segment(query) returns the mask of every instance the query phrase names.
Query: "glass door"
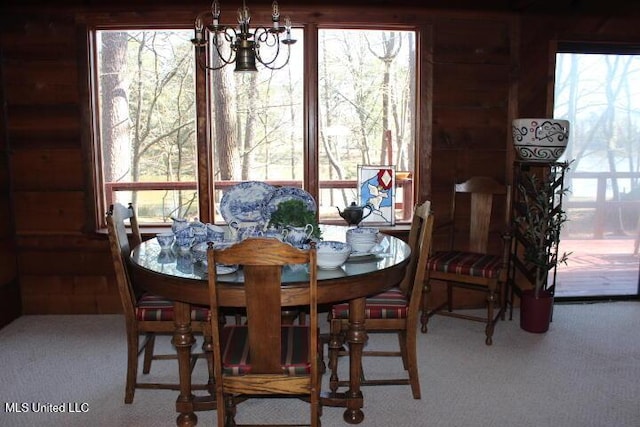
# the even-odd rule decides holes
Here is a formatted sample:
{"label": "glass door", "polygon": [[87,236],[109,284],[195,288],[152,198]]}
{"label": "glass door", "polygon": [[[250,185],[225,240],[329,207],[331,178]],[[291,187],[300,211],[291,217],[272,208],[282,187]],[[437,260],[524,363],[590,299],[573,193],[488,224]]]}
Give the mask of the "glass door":
{"label": "glass door", "polygon": [[554,118],[568,119],[571,125],[569,144],[562,159],[571,162],[565,181],[569,190],[563,206],[569,218],[562,231],[560,251],[570,253],[567,264],[558,266],[555,296],[585,299],[623,297],[635,297],[639,296],[640,236],[640,49],[637,55],[629,51],[621,52],[612,47],[560,44],[556,59]]}

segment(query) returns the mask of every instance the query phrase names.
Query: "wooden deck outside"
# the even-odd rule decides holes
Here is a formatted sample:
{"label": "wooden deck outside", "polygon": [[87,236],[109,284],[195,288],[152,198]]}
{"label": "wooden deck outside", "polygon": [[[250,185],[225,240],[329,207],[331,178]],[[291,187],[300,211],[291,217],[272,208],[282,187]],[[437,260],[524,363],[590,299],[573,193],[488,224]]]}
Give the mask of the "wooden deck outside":
{"label": "wooden deck outside", "polygon": [[639,294],[639,285],[640,257],[634,254],[634,238],[627,238],[587,239],[576,240],[562,239],[560,248],[561,252],[572,252],[566,265],[559,265],[556,282],[556,297],[630,296]]}

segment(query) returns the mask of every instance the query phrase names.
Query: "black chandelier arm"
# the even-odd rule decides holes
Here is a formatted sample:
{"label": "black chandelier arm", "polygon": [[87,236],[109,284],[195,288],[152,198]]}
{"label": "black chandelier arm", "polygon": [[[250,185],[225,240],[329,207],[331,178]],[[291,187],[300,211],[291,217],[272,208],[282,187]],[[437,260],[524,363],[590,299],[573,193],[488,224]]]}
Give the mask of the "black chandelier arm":
{"label": "black chandelier arm", "polygon": [[[238,36],[234,27],[216,26],[214,31],[211,26],[207,26],[202,38],[198,43],[196,39],[192,39],[192,43],[196,46],[196,54],[199,66],[203,69],[214,71],[219,70],[226,66],[234,63],[236,59],[236,50],[231,47],[226,57],[220,49],[221,42],[227,42],[229,46],[233,46],[233,41]],[[205,48],[209,46],[209,40],[215,51],[213,54],[217,56],[220,62],[220,66],[211,66],[207,60],[210,55]]]}
{"label": "black chandelier arm", "polygon": [[[283,68],[288,64],[290,57],[290,44],[286,43],[287,49],[287,56],[280,66],[272,66],[279,58],[281,41],[280,34],[284,33],[285,29],[281,27],[278,31],[271,28],[259,27],[254,30],[254,39],[256,42],[256,46],[255,50],[256,58],[262,65],[271,70],[278,70]],[[276,50],[273,56],[270,60],[265,60],[260,54],[260,44],[263,44],[269,47],[275,47]]]}
{"label": "black chandelier arm", "polygon": [[253,36],[256,43],[264,43],[266,46],[273,47],[278,45],[280,41],[280,34],[285,30],[275,30],[272,28],[261,27],[257,27],[253,32]]}
{"label": "black chandelier arm", "polygon": [[259,49],[256,49],[256,59],[263,65],[267,68],[271,70],[279,70],[284,68],[289,63],[290,57],[290,47],[291,46],[287,45],[287,54],[285,59],[280,66],[271,66],[278,58],[280,50],[280,46],[278,45],[276,53],[272,60],[268,62],[264,61],[261,57],[259,53]]}
{"label": "black chandelier arm", "polygon": [[[216,53],[222,64],[221,66],[213,69],[219,69],[234,62],[236,58],[236,49],[233,48],[234,42],[238,37],[235,29],[231,27],[226,27],[220,30],[210,33],[211,43]],[[225,57],[220,49],[221,42],[225,42],[229,44],[230,48],[227,56]],[[221,41],[218,36],[223,36]]]}

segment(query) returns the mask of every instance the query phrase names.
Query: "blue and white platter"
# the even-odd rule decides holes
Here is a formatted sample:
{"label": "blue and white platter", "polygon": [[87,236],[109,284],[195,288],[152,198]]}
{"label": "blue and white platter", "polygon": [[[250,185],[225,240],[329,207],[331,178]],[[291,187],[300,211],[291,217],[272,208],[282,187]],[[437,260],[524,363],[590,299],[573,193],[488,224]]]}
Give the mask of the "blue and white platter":
{"label": "blue and white platter", "polygon": [[220,212],[225,221],[230,224],[232,221],[243,222],[258,222],[262,224],[268,222],[269,218],[265,216],[264,202],[277,188],[263,182],[255,181],[245,181],[232,187],[223,194],[220,204]]}
{"label": "blue and white platter", "polygon": [[315,213],[317,209],[315,201],[311,195],[303,189],[295,187],[284,186],[274,189],[276,190],[265,199],[264,210],[264,216],[269,220],[272,214],[276,211],[278,206],[281,202],[295,199],[300,200],[306,205],[307,209]]}

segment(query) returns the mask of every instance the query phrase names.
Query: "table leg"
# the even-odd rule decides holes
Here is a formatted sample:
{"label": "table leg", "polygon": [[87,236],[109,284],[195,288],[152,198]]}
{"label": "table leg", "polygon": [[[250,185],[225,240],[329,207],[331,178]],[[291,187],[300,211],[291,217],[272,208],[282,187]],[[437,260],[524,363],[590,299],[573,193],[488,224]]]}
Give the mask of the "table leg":
{"label": "table leg", "polygon": [[364,415],[362,410],[363,404],[363,396],[360,388],[360,384],[362,376],[362,355],[364,343],[366,342],[367,336],[364,323],[365,319],[365,297],[351,300],[349,306],[350,325],[347,334],[347,341],[349,344],[349,389],[346,394],[347,398],[347,408],[344,413],[343,417],[346,422],[352,424],[357,424],[363,421]]}
{"label": "table leg", "polygon": [[191,389],[191,369],[190,365],[191,355],[191,349],[195,341],[194,337],[191,330],[190,309],[190,304],[176,301],[174,303],[174,319],[175,329],[172,343],[176,347],[178,358],[180,393],[176,401],[176,410],[181,413],[176,420],[177,426],[184,427],[196,426],[197,422],[197,416],[195,415],[193,406],[194,396]]}

